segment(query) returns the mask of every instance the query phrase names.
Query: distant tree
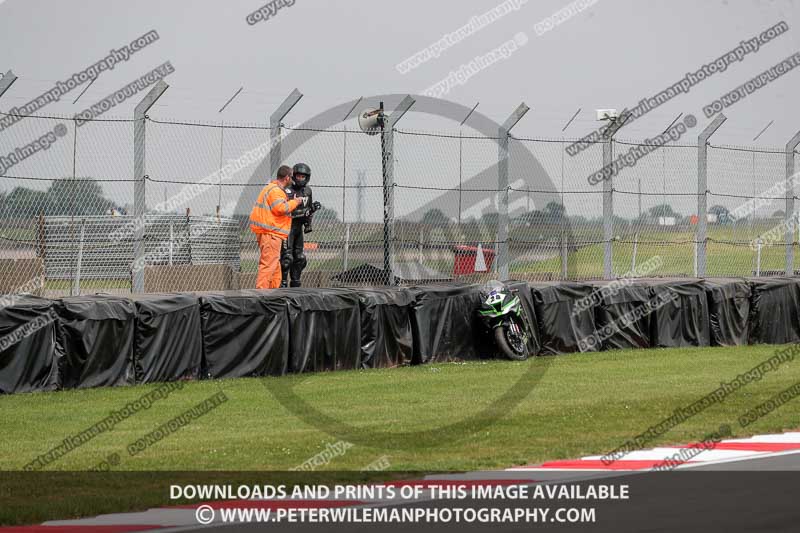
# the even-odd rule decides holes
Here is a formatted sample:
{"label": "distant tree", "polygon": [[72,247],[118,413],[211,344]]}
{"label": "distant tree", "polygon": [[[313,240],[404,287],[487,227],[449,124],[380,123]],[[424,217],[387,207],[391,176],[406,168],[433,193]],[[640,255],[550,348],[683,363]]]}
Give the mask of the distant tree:
{"label": "distant tree", "polygon": [[559,222],[565,215],[565,210],[564,206],[559,203],[551,201],[545,205],[544,212],[545,217],[551,222]]}
{"label": "distant tree", "polygon": [[517,219],[518,222],[526,226],[530,226],[536,224],[541,224],[545,222],[549,217],[542,211],[536,210],[532,210],[521,214]]}
{"label": "distant tree", "polygon": [[102,188],[97,182],[90,178],[77,179],[67,178],[55,180],[46,191],[39,191],[23,187],[17,187],[1,199],[4,216],[9,217],[34,217],[40,214],[49,215],[73,215],[77,216],[110,214],[114,208],[119,213],[125,212],[114,203],[104,197]]}
{"label": "distant tree", "polygon": [[445,225],[450,222],[449,218],[438,208],[433,208],[425,212],[421,220],[421,223],[431,225]]}
{"label": "distant tree", "polygon": [[708,213],[711,214],[716,215],[718,223],[723,224],[727,224],[731,222],[730,214],[728,209],[723,206],[719,205],[714,205],[708,209]]}
{"label": "distant tree", "polygon": [[783,219],[785,216],[785,212],[782,210],[777,210],[772,214],[772,218],[776,218]]}
{"label": "distant tree", "polygon": [[92,178],[65,178],[53,182],[47,191],[48,203],[47,215],[74,215],[78,216],[89,215],[100,215],[110,213],[112,208],[117,207],[114,203],[104,197],[101,185]]}
{"label": "distant tree", "polygon": [[323,207],[314,213],[314,222],[333,221],[339,221],[338,212],[333,209],[325,207]]}
{"label": "distant tree", "polygon": [[38,191],[22,187],[17,187],[5,196],[3,204],[3,213],[5,217],[14,218],[32,218],[38,216],[41,212],[45,212],[47,207],[47,193],[43,191]]}
{"label": "distant tree", "polygon": [[659,204],[648,210],[649,215],[654,218],[663,217],[671,217],[680,218],[681,216],[673,210],[669,204]]}

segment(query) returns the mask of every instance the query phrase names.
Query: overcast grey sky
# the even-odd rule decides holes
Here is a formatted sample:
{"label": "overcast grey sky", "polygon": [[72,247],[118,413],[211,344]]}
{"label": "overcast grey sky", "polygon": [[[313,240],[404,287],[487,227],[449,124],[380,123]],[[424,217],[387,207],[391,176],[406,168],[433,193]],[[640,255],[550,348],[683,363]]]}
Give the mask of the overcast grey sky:
{"label": "overcast grey sky", "polygon": [[[598,127],[594,109],[631,107],[782,20],[790,30],[740,60],[624,128],[618,138],[641,139],[659,134],[680,113],[694,113],[700,124],[682,141],[693,145],[706,120],[701,107],[800,50],[800,0],[600,0],[539,36],[534,27],[570,3],[564,0],[514,0],[519,9],[476,31],[441,54],[403,75],[395,66],[504,0],[391,1],[387,0],[299,0],[278,10],[270,19],[249,25],[246,16],[266,4],[261,0],[7,0],[0,4],[0,73],[12,69],[19,79],[0,100],[0,110],[20,105],[148,31],[157,30],[159,39],[110,71],[103,72],[74,105],[83,84],[42,112],[71,116],[168,60],[176,70],[166,78],[170,87],[148,114],[157,119],[267,123],[267,117],[296,86],[305,96],[286,118],[287,125],[299,123],[362,95],[421,93],[470,61],[524,34],[528,39],[509,56],[482,69],[462,84],[454,87],[443,97],[469,107],[480,101],[479,111],[499,123],[523,100],[532,108],[513,132],[528,137],[579,137]],[[729,119],[713,138],[714,143],[782,147],[800,128],[798,104],[799,69],[788,73],[725,110]],[[205,176],[219,164],[216,131],[197,132],[191,141],[148,130],[148,173],[162,177]],[[131,177],[130,129],[97,137],[119,141],[118,148],[94,146],[88,125],[79,133],[77,175]],[[17,175],[71,176],[71,140],[13,168]],[[442,157],[442,149],[431,142],[414,150],[415,161],[398,148],[398,175],[425,176]],[[342,161],[333,155],[340,145],[320,142],[301,156],[337,183]],[[0,154],[41,134],[30,119],[0,134]],[[455,132],[459,124],[409,112],[401,127]],[[716,164],[717,183],[732,179],[731,190],[738,193],[741,183],[755,183],[733,159],[728,170]],[[258,131],[250,137],[225,136],[225,161],[254,146],[264,134]],[[685,165],[669,170],[686,178],[669,188],[685,189],[695,184],[696,156],[686,157]],[[568,182],[584,187],[591,166],[567,159]],[[474,176],[496,159],[496,147],[489,147],[483,157],[465,163],[465,174]],[[560,152],[535,154],[554,183],[560,164]],[[360,165],[379,181],[380,159],[365,145]],[[138,95],[113,108],[104,117],[131,117]],[[565,199],[569,210],[595,214],[599,202]],[[148,205],[175,191],[166,185],[148,189]],[[130,199],[128,188],[116,185],[108,194],[124,205]],[[655,155],[636,166],[642,173],[661,164]],[[217,111],[242,85],[244,89],[222,114]],[[633,211],[638,207],[622,198],[617,210]],[[753,138],[771,119],[775,123],[753,144]],[[561,130],[578,108],[583,109],[564,134]],[[661,192],[662,177],[644,186]],[[214,195],[204,205],[213,207],[220,199]],[[690,211],[692,199],[687,197],[683,211]],[[349,149],[359,151],[357,138]],[[322,196],[330,204],[342,201]],[[408,207],[408,198],[397,204]]]}
{"label": "overcast grey sky", "polygon": [[[244,17],[265,4],[260,0],[8,0],[0,6],[0,70],[13,69],[20,79],[0,102],[3,108],[21,104],[114,49],[153,28],[161,38],[127,62],[101,76],[75,106],[70,104],[80,90],[47,109],[70,114],[80,110],[168,59],[177,71],[167,79],[171,87],[152,111],[153,116],[219,120],[218,108],[242,85],[246,88],[224,113],[225,120],[261,122],[296,85],[306,96],[286,120],[296,122],[360,95],[422,91],[477,56],[488,52],[522,31],[530,40],[507,59],[491,65],[445,96],[469,106],[479,101],[483,113],[501,122],[521,100],[533,108],[518,127],[518,134],[556,136],[578,107],[584,109],[566,134],[583,135],[595,126],[594,108],[631,106],[766,28],[784,19],[791,30],[736,64],[626,128],[625,137],[650,136],[660,132],[681,111],[703,116],[700,107],[799,49],[800,3],[789,0],[601,0],[539,37],[533,25],[569,4],[563,0],[529,0],[517,11],[476,32],[441,55],[404,75],[394,65],[501,2],[497,0],[404,1],[374,0],[297,0],[268,20],[249,26]],[[770,119],[776,122],[758,141],[767,145],[781,145],[800,128],[800,112],[795,101],[800,73],[792,72],[726,111],[730,119],[715,140],[746,145]],[[133,102],[114,108],[109,115],[130,116]]]}

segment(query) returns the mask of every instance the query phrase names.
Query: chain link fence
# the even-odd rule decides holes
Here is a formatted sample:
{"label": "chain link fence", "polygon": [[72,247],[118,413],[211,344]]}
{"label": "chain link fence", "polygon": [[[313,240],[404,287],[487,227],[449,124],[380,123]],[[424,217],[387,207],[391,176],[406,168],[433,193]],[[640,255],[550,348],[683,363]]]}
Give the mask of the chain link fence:
{"label": "chain link fence", "polygon": [[[499,188],[498,139],[478,134],[468,128],[438,132],[397,129],[393,130],[393,177],[385,189],[381,137],[346,128],[280,127],[281,161],[290,165],[302,161],[311,165],[313,195],[324,207],[314,215],[313,233],[306,234],[304,286],[411,284],[456,280],[481,281],[498,276],[499,263],[506,260],[510,278],[534,280],[591,279],[628,275],[675,276],[748,276],[784,274],[788,252],[784,231],[791,231],[792,250],[797,240],[793,212],[786,213],[786,192],[775,188],[786,180],[789,167],[785,150],[707,145],[707,191],[698,191],[699,146],[670,143],[614,174],[609,194],[603,195],[603,184],[591,185],[587,177],[603,167],[603,142],[571,156],[564,149],[575,140],[509,136],[508,187]],[[102,292],[131,293],[135,271],[144,271],[146,291],[254,288],[259,252],[248,222],[250,208],[271,174],[269,155],[276,132],[266,124],[189,122],[150,117],[142,119],[147,135],[141,147],[134,142],[134,119],[96,119],[79,126],[71,117],[30,116],[0,132],[0,221],[0,293],[28,292],[32,278],[41,280],[39,293],[48,296]],[[135,257],[136,228],[134,190],[137,178],[144,184],[146,215],[143,223],[144,259]],[[219,171],[259,146],[263,156],[245,162],[232,174]],[[614,157],[643,144],[622,138],[609,141]],[[498,229],[508,223],[508,258],[498,257]],[[706,198],[706,240],[699,240],[698,199]],[[134,176],[134,158],[146,154],[145,176]],[[704,245],[707,253],[706,272],[698,272],[697,253]],[[658,255],[657,269],[638,273],[637,266]],[[611,239],[603,206],[611,200]],[[611,273],[604,270],[604,255],[611,248]],[[385,253],[391,257],[392,274],[384,272]],[[392,203],[385,223],[385,191]]]}

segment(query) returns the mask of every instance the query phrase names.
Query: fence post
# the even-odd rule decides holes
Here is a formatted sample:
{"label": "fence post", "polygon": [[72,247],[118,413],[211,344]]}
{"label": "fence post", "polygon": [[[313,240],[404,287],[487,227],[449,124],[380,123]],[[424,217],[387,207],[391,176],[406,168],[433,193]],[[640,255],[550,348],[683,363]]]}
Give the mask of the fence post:
{"label": "fence post", "polygon": [[147,112],[169,86],[166,82],[160,80],[136,106],[134,112],[134,241],[134,264],[143,267],[135,269],[132,275],[132,293],[144,292],[144,281],[145,237],[146,185],[146,126],[145,121]]}
{"label": "fence post", "polygon": [[707,215],[707,148],[708,140],[727,119],[721,112],[701,133],[698,137],[698,183],[697,188],[698,202],[697,215],[698,219],[697,224],[696,242],[697,254],[696,253],[697,268],[696,277],[706,277]]}
{"label": "fence post", "polygon": [[424,264],[424,246],[423,242],[424,238],[424,228],[420,227],[419,237],[418,252],[418,259],[420,264]]}
{"label": "fence post", "polygon": [[193,264],[192,256],[191,237],[192,239],[191,211],[189,207],[187,207],[185,216],[186,222],[186,243],[188,255],[188,264],[191,265]]}
{"label": "fence post", "polygon": [[[604,245],[603,276],[606,280],[614,278],[613,265],[613,241],[614,237],[613,222],[613,174],[609,174],[608,178],[603,180],[603,198],[602,202]],[[603,132],[603,151],[602,156],[604,169],[611,167],[613,159],[613,137],[616,133],[624,124],[627,120],[628,116],[624,114],[611,121]]]}
{"label": "fence post", "polygon": [[169,240],[169,266],[173,265],[174,243],[174,222],[170,221]]}
{"label": "fence post", "polygon": [[756,277],[760,277],[761,275],[761,267],[762,245],[762,241],[759,237],[757,240],[757,252],[756,273]]}
{"label": "fence post", "polygon": [[[800,142],[800,132],[797,132],[786,145],[786,175],[787,183],[785,195],[785,211],[784,220],[787,228],[793,228],[794,208],[794,195],[795,189],[794,184],[795,160],[794,156],[795,150]],[[785,233],[786,253],[786,266],[785,275],[794,275],[793,257],[794,259],[794,231],[793,229]]]}
{"label": "fence post", "polygon": [[509,167],[509,143],[510,131],[530,109],[523,101],[499,128],[498,142],[499,146],[498,157],[498,192],[499,200],[496,245],[497,251],[496,255],[497,271],[501,280],[507,280],[509,276],[509,262],[508,239],[509,226],[508,211],[509,177],[508,173]]}
{"label": "fence post", "polygon": [[81,220],[80,226],[79,241],[76,262],[76,269],[73,280],[72,290],[71,294],[74,296],[80,295],[80,283],[82,263],[82,259],[85,236],[85,218]]}
{"label": "fence post", "polygon": [[349,249],[350,237],[350,225],[349,223],[345,225],[345,237],[343,253],[343,262],[342,273],[348,270]]}
{"label": "fence post", "polygon": [[281,164],[282,157],[281,148],[281,136],[282,120],[300,100],[303,96],[296,87],[290,94],[270,116],[270,173],[269,178],[272,179]]}
{"label": "fence post", "polygon": [[389,285],[394,285],[396,280],[394,275],[395,269],[395,257],[394,244],[395,240],[394,229],[394,159],[393,142],[395,125],[415,102],[408,94],[387,118],[381,129],[383,172],[384,211],[384,274]]}

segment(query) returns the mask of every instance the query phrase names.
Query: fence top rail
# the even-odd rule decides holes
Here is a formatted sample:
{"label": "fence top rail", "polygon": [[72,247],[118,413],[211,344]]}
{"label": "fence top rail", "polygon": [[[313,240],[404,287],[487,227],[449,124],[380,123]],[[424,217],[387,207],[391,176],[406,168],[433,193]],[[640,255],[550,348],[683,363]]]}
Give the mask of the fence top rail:
{"label": "fence top rail", "polygon": [[730,151],[739,151],[755,153],[785,154],[786,152],[785,148],[767,147],[757,147],[736,145],[716,144],[708,143],[708,147],[711,149],[725,150]]}

